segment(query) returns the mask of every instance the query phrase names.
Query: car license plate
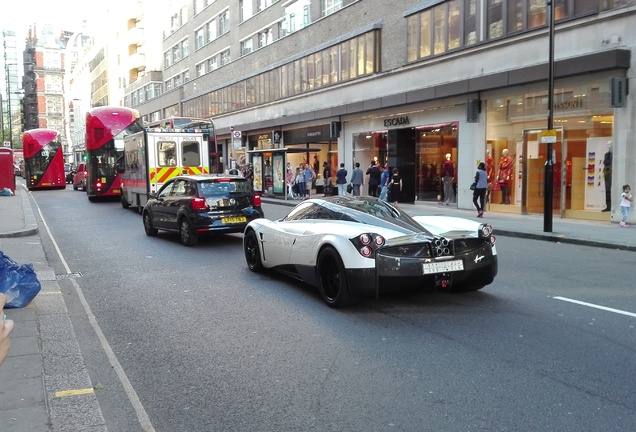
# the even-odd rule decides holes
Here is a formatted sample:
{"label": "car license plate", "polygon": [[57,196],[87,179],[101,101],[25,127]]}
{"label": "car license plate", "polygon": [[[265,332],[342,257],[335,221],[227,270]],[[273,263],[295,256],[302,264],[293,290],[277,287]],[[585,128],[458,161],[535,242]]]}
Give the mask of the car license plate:
{"label": "car license plate", "polygon": [[442,261],[430,263],[423,263],[423,274],[432,274],[446,272],[460,271],[464,270],[463,264],[463,260],[453,260],[449,261]]}
{"label": "car license plate", "polygon": [[246,221],[246,217],[242,216],[236,216],[234,217],[229,217],[221,218],[222,223],[227,224],[245,223]]}

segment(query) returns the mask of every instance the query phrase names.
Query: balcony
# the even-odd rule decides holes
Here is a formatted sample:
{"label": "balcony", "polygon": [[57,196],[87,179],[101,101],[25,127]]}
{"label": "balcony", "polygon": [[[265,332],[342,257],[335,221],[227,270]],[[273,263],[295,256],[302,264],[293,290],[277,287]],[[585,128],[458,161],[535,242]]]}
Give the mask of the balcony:
{"label": "balcony", "polygon": [[143,70],[146,68],[145,59],[145,55],[142,53],[135,53],[128,57],[128,69],[131,70],[135,69],[139,71]]}
{"label": "balcony", "polygon": [[128,30],[126,38],[127,40],[127,44],[130,45],[134,45],[138,46],[144,43],[144,28],[134,27]]}

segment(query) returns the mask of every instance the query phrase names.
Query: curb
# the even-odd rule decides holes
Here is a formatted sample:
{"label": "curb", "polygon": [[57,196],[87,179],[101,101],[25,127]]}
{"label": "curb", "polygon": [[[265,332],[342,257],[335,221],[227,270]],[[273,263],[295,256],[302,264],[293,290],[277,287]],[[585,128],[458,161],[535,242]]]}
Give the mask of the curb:
{"label": "curb", "polygon": [[20,185],[24,190],[20,193],[22,207],[25,220],[25,228],[20,230],[13,231],[2,233],[0,231],[0,238],[7,238],[31,236],[37,234],[39,230],[29,198],[29,191],[21,182]]}

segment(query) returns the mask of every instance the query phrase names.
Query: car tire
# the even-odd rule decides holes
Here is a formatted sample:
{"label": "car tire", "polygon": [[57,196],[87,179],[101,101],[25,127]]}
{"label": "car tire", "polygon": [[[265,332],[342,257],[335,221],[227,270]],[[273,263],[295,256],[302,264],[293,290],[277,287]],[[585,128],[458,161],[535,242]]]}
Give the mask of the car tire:
{"label": "car tire", "polygon": [[78,190],[78,186],[75,184],[73,184],[73,190]]}
{"label": "car tire", "polygon": [[158,232],[158,230],[153,226],[152,219],[150,212],[145,212],[142,218],[145,232],[147,236],[156,236]]}
{"label": "car tire", "polygon": [[264,268],[261,258],[260,249],[257,234],[250,228],[245,234],[243,243],[246,262],[249,269],[254,272],[262,272]]}
{"label": "car tire", "polygon": [[355,303],[357,299],[350,294],[348,281],[345,267],[339,254],[332,246],[327,246],[319,252],[317,263],[317,270],[319,290],[324,301],[332,308],[338,308],[351,305]]}
{"label": "car tire", "polygon": [[127,200],[127,199],[123,193],[120,198],[121,198],[121,203],[123,208],[125,209],[129,209],[130,205]]}
{"label": "car tire", "polygon": [[179,221],[179,234],[182,244],[186,246],[193,246],[197,244],[198,240],[198,236],[195,234],[189,221],[186,217],[182,217]]}

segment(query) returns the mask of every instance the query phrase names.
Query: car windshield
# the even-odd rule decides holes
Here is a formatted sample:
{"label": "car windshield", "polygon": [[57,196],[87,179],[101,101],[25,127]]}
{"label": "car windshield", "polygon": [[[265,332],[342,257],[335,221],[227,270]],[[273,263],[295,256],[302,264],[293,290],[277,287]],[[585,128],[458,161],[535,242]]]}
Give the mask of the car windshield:
{"label": "car windshield", "polygon": [[206,198],[209,197],[221,196],[238,193],[252,193],[249,183],[245,181],[234,180],[232,181],[210,181],[200,182],[198,187],[199,189],[199,195]]}

